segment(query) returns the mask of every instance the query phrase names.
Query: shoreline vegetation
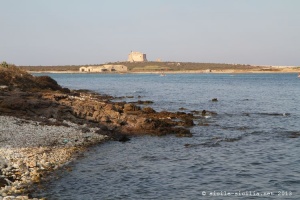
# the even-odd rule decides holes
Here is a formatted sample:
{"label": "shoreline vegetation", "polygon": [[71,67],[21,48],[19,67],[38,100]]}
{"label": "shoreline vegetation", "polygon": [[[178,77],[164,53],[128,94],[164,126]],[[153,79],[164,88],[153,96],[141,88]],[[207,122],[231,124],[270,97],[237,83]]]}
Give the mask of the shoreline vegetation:
{"label": "shoreline vegetation", "polygon": [[92,145],[96,145],[108,140],[123,142],[129,141],[131,137],[146,134],[156,136],[171,134],[177,137],[192,137],[189,128],[194,126],[194,119],[204,117],[208,114],[217,114],[212,112],[193,111],[189,113],[181,112],[156,111],[150,107],[151,101],[124,102],[124,97],[114,97],[85,90],[71,90],[67,88],[63,88],[54,80],[47,76],[33,76],[24,70],[12,65],[0,65],[0,186],[0,199],[35,199],[31,195],[37,185],[52,177],[50,173],[65,166],[78,155]]}
{"label": "shoreline vegetation", "polygon": [[[128,67],[128,71],[124,73],[164,73],[168,74],[177,73],[241,73],[300,73],[300,66],[265,66],[253,65],[233,64],[211,63],[203,63],[181,62],[124,62],[113,62],[111,63],[107,63],[105,64],[118,65],[124,65]],[[86,73],[84,72],[79,72],[79,68],[83,66],[101,66],[104,64],[93,64],[89,65],[78,65],[56,66],[18,66],[22,69],[27,71],[31,73]],[[117,72],[101,72],[104,73],[119,73]]]}

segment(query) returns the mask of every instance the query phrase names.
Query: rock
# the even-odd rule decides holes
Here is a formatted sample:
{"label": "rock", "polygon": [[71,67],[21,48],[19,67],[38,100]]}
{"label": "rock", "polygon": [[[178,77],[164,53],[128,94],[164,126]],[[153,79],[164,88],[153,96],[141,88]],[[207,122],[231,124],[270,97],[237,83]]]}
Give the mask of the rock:
{"label": "rock", "polygon": [[176,134],[176,137],[191,137],[194,136],[190,133],[186,134],[188,133],[180,133]]}
{"label": "rock", "polygon": [[0,90],[4,90],[7,91],[8,90],[8,86],[4,85],[0,85]]}
{"label": "rock", "polygon": [[86,127],[84,127],[81,129],[82,133],[86,133],[90,132],[90,129]]}
{"label": "rock", "polygon": [[6,161],[2,158],[0,158],[0,169],[3,169],[8,167],[8,165]]}
{"label": "rock", "polygon": [[156,113],[156,112],[153,108],[149,107],[144,107],[142,110],[143,112],[147,114]]}
{"label": "rock", "polygon": [[187,144],[189,143],[185,144],[184,143],[184,147],[186,147],[187,148],[192,146],[192,144]]}
{"label": "rock", "polygon": [[130,140],[126,135],[121,135],[118,139],[119,142],[126,142]]}
{"label": "rock", "polygon": [[199,121],[198,126],[209,126],[209,124],[208,123],[200,122]]}
{"label": "rock", "polygon": [[129,104],[124,104],[124,109],[123,110],[124,112],[133,111],[138,111],[142,109],[140,107],[133,104],[127,103]]}
{"label": "rock", "polygon": [[147,100],[148,101],[145,101],[139,100],[135,103],[140,104],[144,104],[145,105],[152,104],[155,102]]}
{"label": "rock", "polygon": [[60,100],[68,98],[68,95],[62,94],[58,94],[54,95],[54,97],[55,101],[60,101]]}
{"label": "rock", "polygon": [[106,110],[116,110],[114,105],[112,104],[108,104],[103,108]]}
{"label": "rock", "polygon": [[190,132],[189,130],[185,129],[178,129],[176,135],[176,137],[192,137],[193,136]]}
{"label": "rock", "polygon": [[203,110],[201,114],[203,114],[201,115],[205,117],[206,116],[213,116],[218,114],[216,112]]}
{"label": "rock", "polygon": [[70,89],[66,88],[63,88],[60,90],[64,93],[70,93],[71,92]]}
{"label": "rock", "polygon": [[50,167],[52,166],[50,162],[46,162],[46,161],[42,163],[41,162],[41,166],[46,169],[48,168],[52,168]]}
{"label": "rock", "polygon": [[[104,134],[106,135],[111,139],[115,141],[124,142],[131,140],[128,138],[129,137],[125,135],[116,131],[108,131]],[[101,130],[96,131],[98,132]]]}
{"label": "rock", "polygon": [[185,119],[184,120],[184,125],[188,127],[193,126],[195,125],[193,119],[187,118]]}
{"label": "rock", "polygon": [[9,184],[7,182],[5,179],[5,176],[2,176],[1,174],[0,179],[0,187],[3,187]]}
{"label": "rock", "polygon": [[27,167],[32,168],[36,167],[37,165],[37,161],[35,160],[31,160],[28,164],[27,162]]}
{"label": "rock", "polygon": [[55,80],[48,76],[37,76],[39,77],[35,77],[35,83],[37,83],[37,86],[41,89],[50,89],[55,91],[56,90],[62,90],[62,87],[60,85],[59,86]]}
{"label": "rock", "polygon": [[180,110],[188,110],[186,108],[182,107],[180,108],[178,109]]}
{"label": "rock", "polygon": [[219,100],[217,98],[213,98],[212,100],[213,102],[217,102]]}
{"label": "rock", "polygon": [[28,196],[20,196],[16,197],[16,200],[28,200],[29,199]]}
{"label": "rock", "polygon": [[17,199],[13,196],[6,196],[2,199],[5,200],[14,200]]}
{"label": "rock", "polygon": [[101,116],[100,122],[104,122],[109,123],[111,122],[110,118],[107,116],[103,116],[102,118]]}

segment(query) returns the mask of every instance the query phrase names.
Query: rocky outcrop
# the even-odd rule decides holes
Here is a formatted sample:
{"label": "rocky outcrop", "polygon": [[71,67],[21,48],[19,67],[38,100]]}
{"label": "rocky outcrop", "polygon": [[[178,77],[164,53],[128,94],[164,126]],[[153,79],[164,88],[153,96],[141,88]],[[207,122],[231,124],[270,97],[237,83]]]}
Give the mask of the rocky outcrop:
{"label": "rocky outcrop", "polygon": [[176,133],[182,133],[184,129],[186,133],[190,131],[187,128],[194,125],[193,120],[194,116],[191,114],[187,114],[183,112],[171,113],[173,112],[157,112],[148,106],[143,108],[133,103],[127,103],[123,102],[119,103],[107,102],[103,102],[103,100],[98,100],[97,95],[91,95],[83,94],[79,97],[75,97],[71,94],[66,98],[56,101],[61,105],[67,106],[71,109],[74,116],[92,121],[98,122],[107,126],[110,128],[126,134],[132,135],[143,134],[162,135]]}
{"label": "rocky outcrop", "polygon": [[78,123],[83,120],[94,122],[107,126],[110,130],[114,130],[122,133],[135,135],[142,134],[162,135],[176,133],[189,132],[188,127],[194,126],[193,115],[182,112],[173,113],[169,112],[157,112],[147,105],[154,102],[150,101],[139,101],[130,103],[122,102],[112,102],[113,97],[105,95],[101,95],[88,91],[72,91],[65,89],[58,85],[56,81],[46,76],[35,77],[23,71],[14,68],[12,69],[4,69],[0,70],[0,85],[7,83],[8,90],[0,90],[0,114],[20,116],[34,118],[54,118],[60,120],[66,119]]}
{"label": "rocky outcrop", "polygon": [[183,112],[171,113],[173,112],[157,112],[148,106],[143,108],[135,104],[122,102],[120,103],[115,103],[98,95],[89,93],[81,93],[77,96],[77,92],[69,93],[69,94],[53,92],[40,92],[40,93],[13,91],[9,92],[0,92],[0,113],[8,115],[19,116],[34,118],[54,118],[60,120],[70,120],[76,123],[80,123],[84,120],[91,122],[95,122],[107,126],[110,130],[114,130],[126,134],[130,135],[149,134],[156,135],[175,134],[189,131],[187,128],[194,125],[193,118],[195,117],[191,114],[187,114]]}

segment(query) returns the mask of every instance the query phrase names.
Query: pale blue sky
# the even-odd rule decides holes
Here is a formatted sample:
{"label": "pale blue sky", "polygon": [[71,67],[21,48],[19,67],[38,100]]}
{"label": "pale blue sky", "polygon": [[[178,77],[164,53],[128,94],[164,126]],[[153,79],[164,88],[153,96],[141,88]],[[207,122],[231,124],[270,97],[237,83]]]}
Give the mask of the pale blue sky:
{"label": "pale blue sky", "polygon": [[131,50],[146,53],[148,60],[155,60],[159,58],[165,61],[232,63],[271,65],[300,65],[300,0],[143,0],[6,0],[0,0],[0,61],[5,61],[19,65],[42,65],[97,64],[114,61],[125,61]]}

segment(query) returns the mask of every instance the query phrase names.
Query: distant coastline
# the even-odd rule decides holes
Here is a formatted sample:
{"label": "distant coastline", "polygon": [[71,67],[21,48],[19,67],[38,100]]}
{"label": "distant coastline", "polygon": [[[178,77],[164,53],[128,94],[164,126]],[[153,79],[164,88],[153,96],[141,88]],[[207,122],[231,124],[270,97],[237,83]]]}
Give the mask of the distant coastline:
{"label": "distant coastline", "polygon": [[171,71],[130,71],[122,73],[114,72],[104,72],[100,73],[94,72],[86,73],[88,72],[72,71],[27,71],[28,73],[37,74],[47,73],[60,74],[162,74],[160,73],[169,74],[219,74],[231,74],[260,73],[300,73],[300,68],[296,69],[291,69],[283,68],[279,70],[236,70],[232,69],[220,70],[213,70],[209,72],[208,72],[201,70],[191,70]]}
{"label": "distant coastline", "polygon": [[[179,62],[114,62],[110,63],[105,63],[112,65],[124,65],[129,69],[125,72],[112,71],[96,72],[90,72],[93,73],[101,73],[105,74],[109,73],[122,73],[120,74],[127,73],[147,73],[145,74],[151,73],[156,74],[163,73],[167,74],[188,73],[192,74],[199,73],[258,73],[300,73],[300,66],[265,66],[259,65],[237,64],[213,63],[201,63]],[[19,66],[20,68],[32,73],[91,73],[89,72],[80,72],[79,68],[83,66],[100,67],[105,64],[93,64],[91,65],[78,65],[56,66]]]}

